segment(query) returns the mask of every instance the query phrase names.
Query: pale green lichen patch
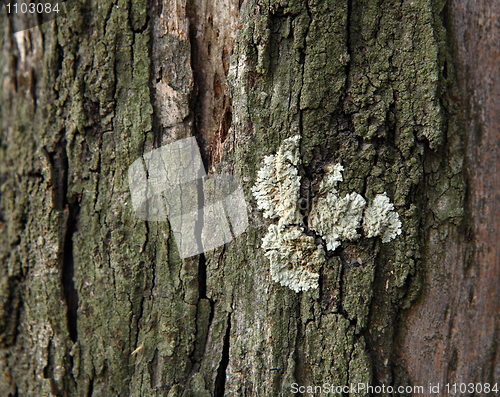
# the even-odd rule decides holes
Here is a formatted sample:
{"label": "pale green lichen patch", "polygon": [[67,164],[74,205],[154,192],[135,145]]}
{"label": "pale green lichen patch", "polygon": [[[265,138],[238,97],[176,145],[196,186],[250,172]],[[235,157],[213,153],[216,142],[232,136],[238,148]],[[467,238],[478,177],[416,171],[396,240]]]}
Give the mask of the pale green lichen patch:
{"label": "pale green lichen patch", "polygon": [[324,262],[324,251],[322,245],[316,245],[313,237],[305,235],[302,228],[297,226],[278,226],[273,224],[269,226],[268,232],[263,239],[262,248],[266,250],[265,256],[269,258],[271,265],[271,276],[274,281],[290,288],[296,292],[305,291],[311,288],[317,288],[319,276],[318,272],[319,268]]}
{"label": "pale green lichen patch", "polygon": [[[282,285],[287,286],[296,292],[304,291],[318,287],[319,270],[325,259],[323,246],[315,243],[314,237],[306,235],[301,223],[299,207],[300,187],[300,176],[297,168],[301,163],[298,151],[300,135],[285,140],[276,155],[266,156],[263,161],[263,166],[258,172],[257,182],[252,189],[258,208],[262,209],[266,218],[279,218],[278,225],[273,224],[269,226],[268,233],[264,236],[262,247],[266,252],[265,256],[269,258],[271,266],[271,278]],[[323,238],[328,251],[334,251],[344,241],[355,241],[361,236],[357,230],[361,227],[366,201],[360,194],[353,192],[341,197],[337,189],[337,184],[343,180],[342,173],[344,169],[340,164],[333,164],[326,167],[326,173],[321,181],[317,197],[313,201],[308,217],[308,226],[310,230]],[[369,208],[365,212],[364,229],[366,238],[380,236],[385,244],[401,233],[401,223],[393,205],[385,193],[376,196]]]}
{"label": "pale green lichen patch", "polygon": [[360,236],[357,232],[363,215],[363,210],[366,203],[365,199],[359,194],[355,192],[345,195],[342,199],[337,190],[337,183],[343,180],[342,175],[343,168],[339,163],[331,166],[327,167],[327,173],[321,183],[320,188],[319,195],[313,204],[313,207],[309,215],[309,227],[319,233],[326,241],[327,249],[333,251],[340,245],[342,240],[355,240]]}
{"label": "pale green lichen patch", "polygon": [[280,224],[287,225],[301,222],[298,202],[300,195],[300,177],[298,174],[297,166],[300,162],[298,145],[299,135],[292,138],[286,139],[276,155],[272,155],[264,157],[264,166],[258,171],[257,178],[257,182],[252,190],[257,202],[258,208],[264,210],[264,217],[269,218],[280,218]]}
{"label": "pale green lichen patch", "polygon": [[355,240],[361,236],[356,232],[360,225],[364,207],[366,202],[362,196],[354,192],[342,198],[334,193],[330,193],[325,197],[319,198],[318,202],[311,212],[309,223],[310,227],[318,232],[326,241],[328,250],[334,250],[340,245],[342,240]]}
{"label": "pale green lichen patch", "polygon": [[366,237],[370,237],[381,236],[382,242],[386,243],[397,237],[397,236],[401,234],[401,222],[398,213],[394,211],[394,205],[390,201],[385,192],[376,196],[371,204],[366,208],[364,216],[363,225],[364,232]]}

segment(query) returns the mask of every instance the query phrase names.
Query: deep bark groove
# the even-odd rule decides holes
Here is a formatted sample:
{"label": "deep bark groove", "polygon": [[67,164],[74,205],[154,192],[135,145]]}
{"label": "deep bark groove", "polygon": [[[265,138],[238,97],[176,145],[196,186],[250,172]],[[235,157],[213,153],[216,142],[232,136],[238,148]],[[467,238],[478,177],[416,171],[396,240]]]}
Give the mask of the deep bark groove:
{"label": "deep bark groove", "polygon": [[214,397],[224,397],[225,393],[226,377],[226,372],[229,362],[230,335],[231,327],[231,314],[228,314],[226,332],[224,336],[223,342],[223,346],[222,355],[217,372],[217,374],[214,385]]}
{"label": "deep bark groove", "polygon": [[75,343],[78,339],[77,320],[78,316],[77,312],[78,308],[78,292],[75,287],[74,280],[74,268],[73,245],[73,237],[77,230],[77,224],[80,208],[77,199],[72,203],[67,202],[67,206],[69,214],[67,218],[66,233],[64,240],[64,251],[63,258],[62,279],[64,294],[66,300],[67,310],[67,320],[70,339]]}

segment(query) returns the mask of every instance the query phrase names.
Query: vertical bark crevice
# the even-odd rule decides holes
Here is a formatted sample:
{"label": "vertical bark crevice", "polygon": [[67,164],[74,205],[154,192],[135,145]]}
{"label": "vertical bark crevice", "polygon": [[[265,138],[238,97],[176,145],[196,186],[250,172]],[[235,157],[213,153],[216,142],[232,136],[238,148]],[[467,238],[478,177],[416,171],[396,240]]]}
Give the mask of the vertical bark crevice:
{"label": "vertical bark crevice", "polygon": [[[203,252],[204,248],[203,247],[203,239],[202,237],[204,225],[204,210],[205,200],[204,189],[205,177],[197,179],[197,192],[198,198],[197,196],[198,206],[198,218],[195,222],[195,229],[194,231],[196,240],[198,247],[198,252]],[[201,257],[198,263],[199,265],[201,262]]]}
{"label": "vertical bark crevice", "polygon": [[[148,42],[148,56],[153,61],[149,63],[149,98],[154,110],[151,116],[152,132],[153,140],[152,145],[155,149],[161,147],[163,127],[160,116],[161,108],[157,102],[155,96],[156,84],[161,82],[163,72],[161,63],[158,65],[155,58],[155,44],[153,39]],[[150,2],[148,9],[148,14],[147,18],[149,27],[149,20],[157,18],[161,15],[162,9],[162,2],[158,0]],[[143,140],[142,154],[146,153],[147,138]],[[154,24],[151,24],[151,28],[154,32]]]}
{"label": "vertical bark crevice", "polygon": [[74,343],[78,340],[77,322],[78,298],[78,293],[75,287],[74,280],[74,269],[73,246],[73,238],[77,230],[77,220],[80,208],[76,201],[75,203],[69,205],[69,213],[67,222],[67,226],[64,245],[64,254],[62,274],[62,280],[67,308],[67,314],[68,330],[70,338]]}
{"label": "vertical bark crevice", "polygon": [[[138,310],[136,324],[135,335],[135,339],[133,343],[134,351],[137,352],[139,340],[139,338],[141,327],[141,321],[143,317],[144,313],[144,305],[145,297],[143,296],[140,301],[140,304]],[[131,331],[131,335],[133,334]]]}
{"label": "vertical bark crevice", "polygon": [[231,314],[229,313],[228,315],[226,332],[224,336],[222,355],[217,372],[217,374],[214,385],[214,397],[224,397],[225,393],[226,377],[226,372],[229,362],[230,335],[231,327]]}
{"label": "vertical bark crevice", "polygon": [[78,293],[75,287],[74,281],[75,265],[73,253],[73,238],[77,230],[77,225],[80,208],[79,202],[77,197],[68,198],[68,168],[69,168],[67,156],[65,154],[62,166],[64,171],[63,197],[65,210],[67,211],[65,228],[66,232],[64,237],[63,256],[61,277],[67,309],[67,325],[70,338],[75,343],[78,338],[77,322],[78,298]]}
{"label": "vertical bark crevice", "polygon": [[59,257],[61,280],[62,287],[67,310],[66,314],[67,322],[67,328],[70,339],[74,342],[77,340],[77,321],[78,295],[74,285],[74,279],[73,237],[77,230],[77,221],[80,210],[77,196],[68,200],[68,186],[69,168],[68,157],[66,151],[66,142],[64,138],[54,152],[49,152],[44,146],[41,150],[47,160],[50,170],[50,177],[54,207],[60,213],[61,229],[65,232],[61,238],[61,244]]}
{"label": "vertical bark crevice", "polygon": [[6,347],[15,345],[18,334],[19,333],[18,328],[22,307],[22,296],[21,287],[24,280],[20,275],[15,277],[8,277],[7,283],[4,287],[3,294],[4,300],[1,304],[2,315],[0,318],[0,343],[2,347]]}
{"label": "vertical bark crevice", "polygon": [[86,396],[87,397],[91,397],[93,396],[94,386],[94,380],[92,376],[89,381],[88,392]]}
{"label": "vertical bark crevice", "polygon": [[198,142],[205,167],[209,172],[213,171],[213,163],[218,161],[220,155],[213,153],[220,148],[216,141],[226,139],[222,136],[227,135],[231,121],[231,101],[229,97],[226,79],[229,68],[229,59],[232,53],[234,42],[234,33],[231,28],[236,28],[238,13],[235,0],[227,0],[215,3],[204,0],[198,2],[188,0],[186,6],[189,23],[189,37],[191,48],[191,65],[194,82],[194,89],[190,104],[194,117],[194,135]]}
{"label": "vertical bark crevice", "polygon": [[206,299],[207,297],[207,270],[206,259],[204,253],[199,254],[198,271],[198,283],[199,295],[198,299]]}
{"label": "vertical bark crevice", "polygon": [[207,61],[203,59],[201,53],[202,52],[200,40],[197,33],[197,24],[200,23],[198,13],[198,4],[191,0],[185,1],[189,22],[189,38],[191,49],[191,67],[193,75],[193,92],[190,105],[194,117],[193,132],[199,146],[202,160],[206,171],[209,165],[209,158],[208,147],[209,143],[204,135],[203,116],[203,96],[207,90],[207,86],[206,77],[203,73],[203,67],[202,63]]}

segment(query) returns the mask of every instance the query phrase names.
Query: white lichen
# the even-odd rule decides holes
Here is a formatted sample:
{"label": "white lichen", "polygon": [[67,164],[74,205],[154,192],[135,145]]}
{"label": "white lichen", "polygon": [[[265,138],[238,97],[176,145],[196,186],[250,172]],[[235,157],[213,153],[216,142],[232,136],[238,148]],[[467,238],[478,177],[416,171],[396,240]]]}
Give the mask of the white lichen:
{"label": "white lichen", "polygon": [[278,217],[281,225],[288,225],[301,223],[301,219],[298,205],[300,194],[300,178],[297,167],[300,163],[299,150],[299,142],[300,136],[294,136],[294,137],[286,139],[276,155],[264,156],[263,167],[258,171],[256,184],[252,189],[253,194],[257,201],[258,208],[264,211],[264,217],[273,219]]}
{"label": "white lichen", "polygon": [[315,231],[325,239],[328,250],[334,250],[340,245],[342,240],[356,240],[361,236],[357,233],[357,229],[361,227],[361,222],[366,202],[362,196],[356,193],[347,194],[344,198],[333,192],[329,192],[325,197],[320,197],[313,207],[309,216],[309,227]]}
{"label": "white lichen", "polygon": [[322,245],[315,245],[314,238],[306,235],[301,227],[295,226],[280,226],[273,224],[268,227],[268,232],[263,239],[262,248],[266,250],[265,256],[269,258],[270,262],[270,272],[272,280],[290,288],[296,292],[304,291],[317,288],[319,277],[318,271],[324,260],[324,251]]}
{"label": "white lichen", "polygon": [[341,164],[334,164],[326,167],[326,173],[321,182],[319,192],[321,194],[326,194],[330,192],[337,192],[336,188],[338,183],[339,182],[343,181],[342,171],[345,170]]}
{"label": "white lichen", "polygon": [[325,239],[328,250],[334,250],[340,245],[342,240],[354,240],[360,237],[356,230],[361,227],[361,222],[366,202],[362,196],[354,192],[341,198],[336,188],[338,183],[343,180],[342,175],[343,168],[339,163],[331,166],[327,167],[325,175],[320,185],[318,195],[313,204],[309,217],[309,228],[314,230]]}
{"label": "white lichen", "polygon": [[[272,280],[290,288],[296,292],[317,288],[319,276],[318,272],[325,259],[325,252],[321,244],[316,244],[314,237],[306,234],[301,226],[302,218],[299,210],[300,188],[300,179],[298,168],[301,162],[299,155],[299,135],[285,140],[276,155],[265,156],[263,166],[258,172],[256,184],[252,189],[258,208],[264,210],[264,217],[278,220],[277,224],[270,225],[263,239],[262,248],[266,251],[265,256],[270,259]],[[361,228],[362,220],[365,237],[381,236],[383,243],[388,242],[401,233],[401,223],[393,205],[385,194],[377,195],[369,207],[365,209],[366,201],[360,194],[353,192],[341,197],[337,189],[338,182],[343,181],[342,172],[344,168],[339,163],[326,167],[326,173],[320,185],[317,196],[313,202],[308,217],[308,226],[311,231],[322,237],[328,250],[333,251],[345,240],[353,241],[361,237],[357,230]]]}
{"label": "white lichen", "polygon": [[363,226],[364,235],[369,238],[372,237],[381,236],[382,242],[387,243],[401,234],[401,224],[398,213],[394,211],[394,205],[390,201],[385,192],[384,194],[378,194],[370,205],[366,209],[364,213]]}

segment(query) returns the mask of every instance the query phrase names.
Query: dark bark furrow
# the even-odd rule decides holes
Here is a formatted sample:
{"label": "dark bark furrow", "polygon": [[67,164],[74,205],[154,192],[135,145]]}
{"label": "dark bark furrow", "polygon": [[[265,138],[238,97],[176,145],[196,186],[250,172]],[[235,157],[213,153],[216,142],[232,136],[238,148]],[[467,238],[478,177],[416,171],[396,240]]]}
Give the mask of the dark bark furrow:
{"label": "dark bark furrow", "polygon": [[229,356],[231,324],[231,315],[229,312],[227,319],[227,323],[226,330],[223,341],[223,347],[222,354],[217,371],[217,375],[215,379],[214,388],[214,397],[224,397],[225,395],[226,376],[227,376],[226,372],[229,362],[230,357]]}
{"label": "dark bark furrow", "polygon": [[77,231],[78,216],[80,211],[80,207],[77,200],[72,203],[67,202],[68,214],[67,218],[66,233],[64,239],[64,244],[62,278],[63,289],[67,307],[67,325],[70,338],[75,343],[78,339],[78,331],[77,322],[78,316],[77,312],[78,308],[78,292],[75,287],[74,278],[73,237]]}

